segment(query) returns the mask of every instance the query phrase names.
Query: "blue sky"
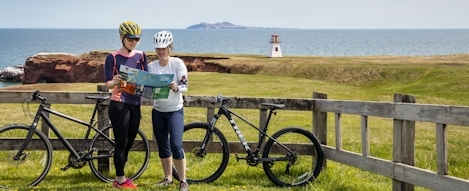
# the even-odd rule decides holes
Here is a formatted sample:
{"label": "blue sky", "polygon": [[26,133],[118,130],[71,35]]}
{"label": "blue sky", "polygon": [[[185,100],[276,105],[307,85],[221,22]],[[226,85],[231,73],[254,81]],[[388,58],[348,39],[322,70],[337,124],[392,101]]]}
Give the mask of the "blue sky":
{"label": "blue sky", "polygon": [[112,29],[117,28],[120,23],[127,20],[134,21],[140,24],[142,28],[157,29],[181,29],[202,22],[213,23],[225,21],[244,26],[316,29],[420,29],[469,28],[469,0],[328,0],[190,0],[170,0],[166,1],[154,0],[26,0],[2,0],[0,4],[0,28],[107,28]]}

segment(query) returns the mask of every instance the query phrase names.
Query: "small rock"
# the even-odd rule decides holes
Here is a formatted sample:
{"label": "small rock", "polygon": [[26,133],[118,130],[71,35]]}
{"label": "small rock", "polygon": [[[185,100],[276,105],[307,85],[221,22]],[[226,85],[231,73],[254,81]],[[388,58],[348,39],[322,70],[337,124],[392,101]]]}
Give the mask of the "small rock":
{"label": "small rock", "polygon": [[13,66],[10,66],[2,70],[0,70],[0,80],[2,81],[17,82],[21,82],[23,78],[24,72],[24,66],[22,65],[17,65]]}

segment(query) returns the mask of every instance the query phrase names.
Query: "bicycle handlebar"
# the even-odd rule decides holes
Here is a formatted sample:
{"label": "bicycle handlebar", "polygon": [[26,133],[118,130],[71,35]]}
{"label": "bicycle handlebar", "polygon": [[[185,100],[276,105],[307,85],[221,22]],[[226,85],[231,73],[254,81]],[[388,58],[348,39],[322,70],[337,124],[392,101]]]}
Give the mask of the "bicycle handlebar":
{"label": "bicycle handlebar", "polygon": [[222,94],[219,94],[216,99],[216,102],[221,102],[222,100]]}
{"label": "bicycle handlebar", "polygon": [[223,105],[227,104],[230,100],[230,98],[225,98],[221,95],[223,94],[219,94],[216,98],[216,100],[214,100],[218,103],[222,103],[222,105]]}
{"label": "bicycle handlebar", "polygon": [[37,99],[43,102],[47,101],[48,100],[44,97],[42,97],[39,93],[41,92],[38,90],[36,90],[31,96],[30,98],[34,101]]}

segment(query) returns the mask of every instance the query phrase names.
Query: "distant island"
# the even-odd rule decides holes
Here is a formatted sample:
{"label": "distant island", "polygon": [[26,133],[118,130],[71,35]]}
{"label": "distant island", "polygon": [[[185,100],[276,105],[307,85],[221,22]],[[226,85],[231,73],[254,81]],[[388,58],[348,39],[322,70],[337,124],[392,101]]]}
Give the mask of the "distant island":
{"label": "distant island", "polygon": [[228,22],[220,22],[211,24],[209,23],[203,22],[201,23],[187,27],[186,29],[280,29],[282,28],[272,27],[256,27],[246,26],[236,25],[232,23]]}

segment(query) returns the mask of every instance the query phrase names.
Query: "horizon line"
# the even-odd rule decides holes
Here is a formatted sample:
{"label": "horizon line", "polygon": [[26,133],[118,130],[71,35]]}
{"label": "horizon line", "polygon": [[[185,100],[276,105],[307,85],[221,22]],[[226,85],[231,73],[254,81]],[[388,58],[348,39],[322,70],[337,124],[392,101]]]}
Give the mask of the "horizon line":
{"label": "horizon line", "polygon": [[[145,28],[141,30],[145,30],[164,29],[171,30],[436,30],[453,29],[451,30],[458,29],[469,29],[469,28],[313,28],[309,29],[301,28],[282,28],[271,27],[267,28],[258,28],[236,29],[198,29],[176,28]],[[46,28],[24,27],[0,27],[0,29],[59,29],[57,30],[69,29],[80,30],[78,29],[89,30],[118,30],[115,28]]]}

